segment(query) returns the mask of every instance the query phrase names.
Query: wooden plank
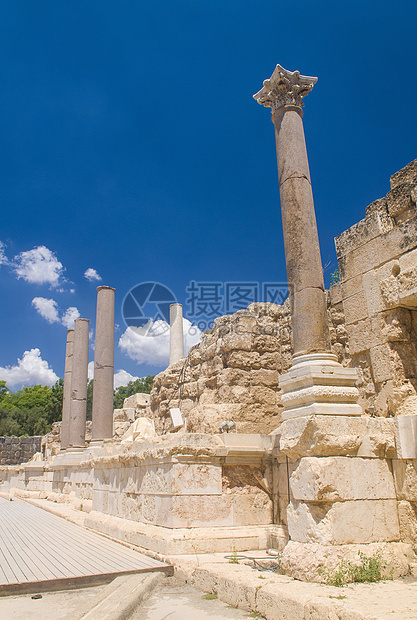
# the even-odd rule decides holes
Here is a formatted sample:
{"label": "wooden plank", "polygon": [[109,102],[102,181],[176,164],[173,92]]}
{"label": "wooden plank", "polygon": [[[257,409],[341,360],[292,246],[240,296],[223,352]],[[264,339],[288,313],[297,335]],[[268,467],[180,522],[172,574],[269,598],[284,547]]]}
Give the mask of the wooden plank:
{"label": "wooden plank", "polygon": [[40,584],[47,588],[62,581],[69,584],[73,579],[99,579],[104,576],[136,572],[148,572],[154,570],[161,570],[171,573],[172,567],[88,530],[21,500],[8,501],[0,497],[0,595],[4,594],[7,588],[14,588],[19,583],[28,583],[30,588]]}
{"label": "wooden plank", "polygon": [[5,528],[6,532],[8,532],[10,536],[14,536],[19,546],[17,553],[21,549],[25,554],[26,559],[36,567],[41,574],[36,576],[35,579],[44,579],[59,578],[68,576],[68,571],[62,570],[61,562],[54,562],[47,550],[44,540],[33,530],[28,529],[25,520],[14,515],[14,519],[10,519]]}
{"label": "wooden plank", "polygon": [[[126,562],[133,563],[132,567],[141,567],[145,568],[152,566],[156,568],[160,567],[160,563],[156,560],[149,558],[114,541],[112,541],[97,534],[83,529],[81,527],[63,520],[61,518],[41,511],[53,520],[60,522],[60,533],[56,532],[58,524],[54,523],[54,528],[55,534],[58,534],[56,544],[62,543],[65,547],[65,535],[71,535],[70,552],[78,547],[82,551],[86,551],[86,544],[92,559],[103,559],[103,553],[112,552],[112,563],[117,560],[119,567],[124,569],[126,566]],[[47,523],[49,519],[44,516],[44,519]],[[35,507],[30,506],[36,510],[40,510]]]}
{"label": "wooden plank", "polygon": [[[25,543],[34,550],[38,550],[40,559],[54,574],[55,578],[75,576],[82,574],[95,574],[99,570],[108,568],[105,566],[99,568],[92,563],[87,562],[83,556],[76,556],[75,560],[71,557],[67,557],[66,551],[69,547],[70,543],[64,545],[61,540],[54,535],[53,524],[49,523],[49,528],[41,528],[36,524],[36,520],[30,523],[31,527],[28,528],[28,521],[21,518],[19,520],[20,534]],[[25,528],[29,533],[29,537],[25,536]]]}

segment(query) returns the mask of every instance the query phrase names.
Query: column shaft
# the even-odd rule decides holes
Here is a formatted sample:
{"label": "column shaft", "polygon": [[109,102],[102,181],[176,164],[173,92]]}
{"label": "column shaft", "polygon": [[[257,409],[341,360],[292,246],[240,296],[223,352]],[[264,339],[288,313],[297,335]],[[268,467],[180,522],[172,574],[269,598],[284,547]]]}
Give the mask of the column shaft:
{"label": "column shaft", "polygon": [[69,442],[69,428],[70,412],[71,390],[71,383],[73,360],[74,333],[74,329],[67,330],[66,352],[64,376],[63,401],[62,415],[61,434],[61,450],[65,450],[68,446]]}
{"label": "column shaft", "polygon": [[113,405],[114,383],[114,327],[115,305],[115,289],[107,286],[99,286],[97,290],[97,303],[95,347],[94,377],[92,423],[92,441],[101,441],[113,438]]}
{"label": "column shaft", "polygon": [[89,329],[89,320],[81,318],[75,320],[73,358],[71,386],[70,416],[69,427],[69,448],[85,448],[86,412],[88,369]]}
{"label": "column shaft", "polygon": [[178,303],[170,304],[170,365],[175,363],[184,357],[184,346],[183,323],[182,305]]}
{"label": "column shaft", "polygon": [[278,109],[272,116],[275,128],[279,184],[286,260],[287,276],[292,298],[294,357],[305,354],[330,351],[330,342],[327,318],[327,311],[318,234],[303,125],[301,108],[294,106],[285,106]]}

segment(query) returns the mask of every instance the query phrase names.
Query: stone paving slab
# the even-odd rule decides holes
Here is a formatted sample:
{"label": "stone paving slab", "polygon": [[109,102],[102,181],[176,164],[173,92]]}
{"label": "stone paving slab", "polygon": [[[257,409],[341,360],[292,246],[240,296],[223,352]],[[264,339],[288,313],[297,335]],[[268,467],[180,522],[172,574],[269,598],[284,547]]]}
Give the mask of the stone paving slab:
{"label": "stone paving slab", "polygon": [[22,592],[72,588],[109,581],[119,574],[158,571],[169,573],[172,569],[169,565],[144,555],[121,544],[80,527],[19,499],[7,500],[0,497],[0,595]]}

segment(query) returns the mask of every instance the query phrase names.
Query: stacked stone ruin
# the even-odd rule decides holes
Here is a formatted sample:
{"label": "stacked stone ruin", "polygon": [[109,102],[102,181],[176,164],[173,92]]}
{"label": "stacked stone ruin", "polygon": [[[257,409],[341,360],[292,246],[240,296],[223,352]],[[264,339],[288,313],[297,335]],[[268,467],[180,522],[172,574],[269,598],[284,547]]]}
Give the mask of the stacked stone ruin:
{"label": "stacked stone ruin", "polygon": [[[253,303],[245,310],[215,320],[213,329],[184,357],[181,306],[175,303],[171,308],[170,366],[156,377],[150,396],[138,395],[127,400],[122,410],[112,411],[114,326],[114,288],[98,287],[92,441],[85,449],[85,405],[87,374],[88,320],[79,318],[67,338],[61,449],[56,458],[0,469],[4,492],[69,502],[89,513],[84,523],[89,527],[163,555],[271,548],[282,550],[282,571],[299,579],[323,581],[323,571],[336,567],[341,559],[357,559],[359,551],[369,556],[378,551],[394,576],[407,574],[417,547],[417,159],[391,177],[391,191],[366,209],[365,218],[335,239],[341,281],[325,292],[303,125],[303,100],[318,80],[278,67],[254,99],[271,109],[275,132],[284,237],[290,298],[284,305]],[[122,443],[119,438],[139,416],[154,421],[157,436],[152,439]],[[179,409],[184,423],[177,430],[172,426],[172,409]]]}

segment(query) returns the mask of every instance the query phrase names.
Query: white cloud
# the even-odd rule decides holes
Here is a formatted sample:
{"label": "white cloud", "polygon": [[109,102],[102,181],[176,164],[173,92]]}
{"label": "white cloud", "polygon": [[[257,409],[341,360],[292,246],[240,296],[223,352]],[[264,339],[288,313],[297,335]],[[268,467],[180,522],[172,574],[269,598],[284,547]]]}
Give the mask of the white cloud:
{"label": "white cloud", "polygon": [[55,254],[44,246],[39,246],[31,250],[19,254],[15,256],[13,266],[18,278],[23,278],[25,281],[36,284],[49,284],[53,287],[57,287],[59,283],[64,269],[62,264],[58,260]]}
{"label": "white cloud", "polygon": [[42,297],[35,297],[31,302],[39,314],[50,323],[54,323],[59,322],[58,308],[57,303],[55,300]]}
{"label": "white cloud", "polygon": [[89,268],[85,271],[84,276],[84,277],[90,281],[94,281],[95,280],[99,281],[103,279],[101,277],[96,270],[92,268]]}
{"label": "white cloud", "polygon": [[36,297],[32,300],[32,304],[36,309],[40,315],[50,323],[55,323],[60,322],[69,329],[74,329],[74,320],[80,317],[80,311],[75,307],[69,307],[59,318],[59,311],[57,302],[55,300],[42,297]]}
{"label": "white cloud", "polygon": [[8,264],[9,262],[5,254],[4,247],[5,249],[5,245],[4,243],[0,241],[0,265],[3,264]]}
{"label": "white cloud", "polygon": [[76,307],[69,307],[64,313],[61,318],[61,321],[63,325],[67,327],[67,329],[73,329],[74,327],[74,320],[80,318],[80,313]]}
{"label": "white cloud", "polygon": [[0,367],[0,380],[6,381],[8,387],[13,388],[17,386],[32,386],[36,384],[47,385],[51,386],[59,379],[53,370],[49,367],[48,362],[42,359],[38,348],[34,348],[29,351],[25,351],[21,360],[19,359],[15,366]]}
{"label": "white cloud", "polygon": [[139,378],[139,377],[131,375],[130,373],[125,370],[121,369],[116,373],[114,375],[114,388],[116,389],[121,386],[126,386],[130,381],[134,381]]}
{"label": "white cloud", "polygon": [[92,361],[88,363],[88,380],[90,380],[94,378],[94,361]]}
{"label": "white cloud", "polygon": [[[145,363],[156,366],[163,366],[169,364],[169,345],[170,329],[168,324],[165,321],[159,320],[154,322],[149,321],[147,325],[142,328],[136,328],[128,327],[119,340],[119,346],[126,355],[140,364]],[[202,332],[187,319],[183,319],[184,341],[185,355],[190,348],[199,342],[202,336]]]}

